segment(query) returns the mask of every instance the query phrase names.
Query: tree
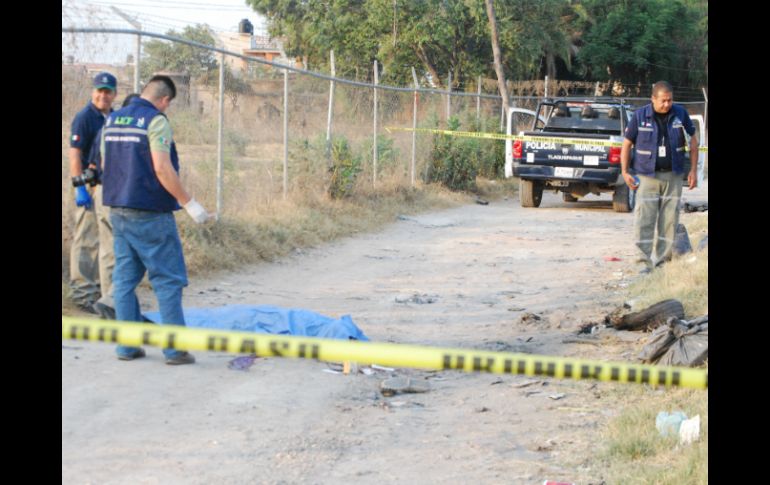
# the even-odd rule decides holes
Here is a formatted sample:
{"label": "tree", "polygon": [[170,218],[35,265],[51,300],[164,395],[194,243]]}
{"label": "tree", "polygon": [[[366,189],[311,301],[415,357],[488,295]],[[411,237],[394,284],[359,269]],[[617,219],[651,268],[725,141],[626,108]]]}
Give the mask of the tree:
{"label": "tree", "polygon": [[510,106],[502,63],[502,56],[500,50],[496,19],[493,0],[485,0],[487,12],[489,19],[490,34],[494,57],[494,63],[497,76],[499,89],[503,102],[503,106],[506,107]]}
{"label": "tree", "polygon": [[[639,82],[648,85],[660,79],[667,79],[675,85],[693,85],[699,81],[698,73],[704,72],[707,58],[707,3],[700,1],[638,0],[621,2],[616,0],[585,0],[585,5],[596,22],[584,37],[585,45],[578,55],[585,77],[600,80],[617,80],[626,83]],[[700,20],[705,19],[705,26]]]}
{"label": "tree", "polygon": [[[218,64],[213,51],[199,48],[176,42],[157,40],[152,40],[144,43],[144,55],[141,64],[141,77],[145,82],[155,73],[159,71],[187,72],[194,80],[217,69]],[[186,26],[181,33],[172,30],[168,31],[166,35],[182,38],[214,47],[215,43],[213,38],[206,26],[199,24],[195,26]]]}

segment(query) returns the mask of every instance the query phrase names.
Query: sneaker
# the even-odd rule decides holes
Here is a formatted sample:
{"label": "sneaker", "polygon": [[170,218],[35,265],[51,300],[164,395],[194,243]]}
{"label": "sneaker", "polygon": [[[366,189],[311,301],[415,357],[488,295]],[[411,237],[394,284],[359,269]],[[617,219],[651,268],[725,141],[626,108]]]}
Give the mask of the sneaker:
{"label": "sneaker", "polygon": [[166,358],[166,364],[171,365],[178,365],[191,364],[195,363],[195,359],[193,355],[185,351],[180,351]]}
{"label": "sneaker", "polygon": [[116,320],[116,316],[114,308],[97,301],[92,306],[92,307],[100,317],[100,318],[110,320]]}
{"label": "sneaker", "polygon": [[127,347],[117,351],[118,359],[121,360],[128,361],[140,358],[147,356],[145,352],[142,348],[135,348]]}

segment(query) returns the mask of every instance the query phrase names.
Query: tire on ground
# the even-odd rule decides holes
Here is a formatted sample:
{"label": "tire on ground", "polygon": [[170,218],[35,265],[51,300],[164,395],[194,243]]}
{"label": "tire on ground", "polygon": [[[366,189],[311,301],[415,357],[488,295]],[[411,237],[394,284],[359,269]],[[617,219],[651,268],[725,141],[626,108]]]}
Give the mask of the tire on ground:
{"label": "tire on ground", "polygon": [[544,185],[542,181],[537,181],[520,179],[520,201],[522,207],[539,207],[540,203],[541,203]]}
{"label": "tire on ground", "polygon": [[617,185],[613,195],[613,209],[617,212],[630,212],[634,209],[636,192],[629,189],[629,187],[624,183]]}

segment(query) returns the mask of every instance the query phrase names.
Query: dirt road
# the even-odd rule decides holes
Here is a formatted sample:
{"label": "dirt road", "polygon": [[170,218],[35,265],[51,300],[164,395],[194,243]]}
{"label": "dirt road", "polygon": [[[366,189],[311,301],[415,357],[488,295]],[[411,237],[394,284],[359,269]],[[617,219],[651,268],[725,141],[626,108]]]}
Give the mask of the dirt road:
{"label": "dirt road", "polygon": [[[197,352],[195,366],[164,366],[160,349],[147,348],[148,357],[134,362],[117,361],[112,345],[62,341],[62,484],[434,483],[491,483],[540,484],[545,479],[600,484],[602,472],[585,466],[599,443],[598,430],[617,410],[615,404],[625,389],[618,384],[549,380],[519,388],[531,378],[398,369],[395,373],[428,380],[430,392],[383,397],[377,390],[388,373],[346,375],[327,373],[327,363],[260,357],[247,372],[227,369],[231,355]],[[189,308],[241,303],[300,307],[331,316],[349,315],[372,340],[631,361],[638,348],[640,335],[606,329],[580,343],[571,342],[580,324],[598,320],[624,301],[620,291],[636,275],[631,240],[633,215],[612,212],[608,195],[576,204],[563,203],[558,195],[546,193],[540,209],[521,209],[517,200],[468,205],[431,214],[401,218],[383,230],[300,252],[275,263],[252,266],[207,280],[192,279],[183,299]],[[140,295],[147,311],[156,307],[147,290]],[[433,303],[401,302],[416,294]]]}

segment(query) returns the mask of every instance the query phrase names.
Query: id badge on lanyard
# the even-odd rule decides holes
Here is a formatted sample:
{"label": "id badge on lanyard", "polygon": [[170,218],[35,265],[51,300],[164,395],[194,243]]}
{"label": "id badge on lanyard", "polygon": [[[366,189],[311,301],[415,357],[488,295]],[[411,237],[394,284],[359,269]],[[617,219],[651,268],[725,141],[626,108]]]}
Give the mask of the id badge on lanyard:
{"label": "id badge on lanyard", "polygon": [[666,148],[665,137],[662,138],[662,143],[658,148],[658,156],[663,157],[667,156],[666,155]]}

